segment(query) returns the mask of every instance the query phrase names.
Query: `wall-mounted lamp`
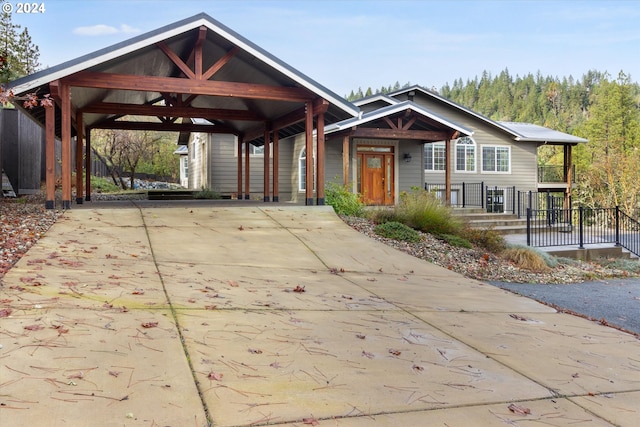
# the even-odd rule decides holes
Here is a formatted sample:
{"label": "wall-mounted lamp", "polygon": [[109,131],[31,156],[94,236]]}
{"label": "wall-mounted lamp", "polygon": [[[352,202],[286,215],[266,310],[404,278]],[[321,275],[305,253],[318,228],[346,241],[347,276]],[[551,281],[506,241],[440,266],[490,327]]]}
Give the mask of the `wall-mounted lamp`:
{"label": "wall-mounted lamp", "polygon": [[404,161],[408,163],[411,161],[412,157],[410,153],[405,153],[403,159],[404,157]]}

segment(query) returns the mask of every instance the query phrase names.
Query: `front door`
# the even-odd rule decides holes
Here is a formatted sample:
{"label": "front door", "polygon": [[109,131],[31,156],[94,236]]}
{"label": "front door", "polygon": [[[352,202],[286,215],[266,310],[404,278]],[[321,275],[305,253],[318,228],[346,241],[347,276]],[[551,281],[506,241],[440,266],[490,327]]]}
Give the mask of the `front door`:
{"label": "front door", "polygon": [[394,205],[394,158],[393,147],[363,146],[358,146],[358,189],[366,205]]}

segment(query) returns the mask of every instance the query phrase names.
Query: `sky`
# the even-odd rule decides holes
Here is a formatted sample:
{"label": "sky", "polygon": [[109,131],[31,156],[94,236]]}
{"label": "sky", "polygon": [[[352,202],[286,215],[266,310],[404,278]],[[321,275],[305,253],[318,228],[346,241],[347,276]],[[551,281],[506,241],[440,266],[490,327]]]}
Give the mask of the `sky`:
{"label": "sky", "polygon": [[300,0],[262,1],[106,0],[38,0],[38,13],[17,13],[27,2],[4,0],[3,8],[11,6],[13,23],[28,29],[33,41],[40,48],[40,61],[43,67],[53,66],[183,19],[204,12],[296,69],[339,95],[346,96],[352,91],[408,83],[438,89],[461,78],[464,82],[481,76],[485,70],[495,77],[506,69],[514,77],[540,73],[544,76],[581,78],[589,70],[606,71],[614,78],[622,70],[636,82],[640,81],[640,0],[607,1],[549,0],[526,1],[506,0],[493,1],[431,0]]}

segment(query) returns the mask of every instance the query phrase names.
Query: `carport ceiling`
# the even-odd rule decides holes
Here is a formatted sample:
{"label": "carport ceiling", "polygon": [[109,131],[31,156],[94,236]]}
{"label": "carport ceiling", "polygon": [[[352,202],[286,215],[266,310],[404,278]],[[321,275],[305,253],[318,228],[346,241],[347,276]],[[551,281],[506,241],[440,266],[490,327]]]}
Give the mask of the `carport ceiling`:
{"label": "carport ceiling", "polygon": [[[71,86],[72,109],[83,114],[83,123],[89,128],[129,128],[189,132],[198,131],[242,134],[246,140],[261,144],[266,122],[279,130],[281,138],[304,131],[304,109],[307,102],[328,106],[324,120],[328,124],[357,115],[359,109],[205,14],[192,17],[13,82],[9,85],[17,95],[31,93],[55,95],[59,84]],[[37,107],[25,112],[44,125],[44,108]],[[204,118],[214,125],[197,125],[181,118]],[[57,106],[56,134],[60,136],[60,112]]]}

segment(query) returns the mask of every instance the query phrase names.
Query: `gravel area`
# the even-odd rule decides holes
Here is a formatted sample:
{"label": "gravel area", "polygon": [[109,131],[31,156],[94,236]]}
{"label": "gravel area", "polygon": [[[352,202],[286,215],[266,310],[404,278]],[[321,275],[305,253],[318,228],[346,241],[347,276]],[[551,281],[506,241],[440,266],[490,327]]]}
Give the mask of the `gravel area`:
{"label": "gravel area", "polygon": [[628,271],[611,268],[590,262],[579,262],[575,261],[559,262],[557,266],[545,272],[536,272],[519,268],[511,262],[495,255],[488,253],[480,248],[468,249],[452,246],[445,242],[440,240],[429,234],[421,233],[423,240],[418,243],[409,243],[381,237],[374,232],[375,224],[368,220],[356,217],[343,217],[344,221],[355,229],[371,238],[414,256],[457,272],[467,277],[485,281],[495,281],[517,283],[556,284],[578,283],[599,278],[630,277],[631,275]]}

